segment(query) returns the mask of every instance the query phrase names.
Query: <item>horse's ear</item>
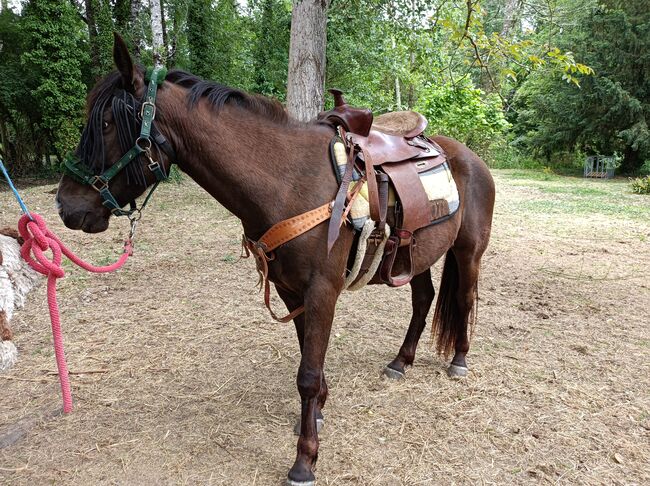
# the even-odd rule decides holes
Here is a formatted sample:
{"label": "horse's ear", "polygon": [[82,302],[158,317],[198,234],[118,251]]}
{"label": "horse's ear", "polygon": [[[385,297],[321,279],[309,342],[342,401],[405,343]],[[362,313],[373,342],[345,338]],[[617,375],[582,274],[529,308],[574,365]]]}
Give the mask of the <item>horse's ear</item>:
{"label": "horse's ear", "polygon": [[119,34],[115,33],[114,34],[113,58],[118,71],[121,73],[124,89],[131,92],[135,87],[134,78],[136,73],[135,72],[134,65],[125,42]]}

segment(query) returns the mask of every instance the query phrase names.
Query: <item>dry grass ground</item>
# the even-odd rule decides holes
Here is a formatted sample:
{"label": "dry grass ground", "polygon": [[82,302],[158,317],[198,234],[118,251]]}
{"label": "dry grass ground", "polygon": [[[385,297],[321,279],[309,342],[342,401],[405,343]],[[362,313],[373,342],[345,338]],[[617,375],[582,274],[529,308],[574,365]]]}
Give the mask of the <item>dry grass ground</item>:
{"label": "dry grass ground", "polygon": [[[415,365],[401,382],[388,381],[379,374],[399,348],[408,324],[410,305],[409,288],[372,287],[341,297],[326,365],[330,388],[317,473],[320,485],[548,484],[650,484],[650,289],[650,199],[630,194],[626,181],[585,181],[523,172],[495,171],[498,193],[493,238],[483,263],[479,317],[469,357],[471,372],[465,381],[451,381],[424,337]],[[292,325],[274,324],[263,307],[252,260],[238,260],[241,229],[238,221],[190,181],[179,185],[163,184],[140,225],[135,257],[117,274],[96,276],[71,268],[58,287],[76,410],[68,416],[56,415],[60,402],[44,288],[37,289],[13,321],[21,362],[0,379],[0,441],[13,443],[0,448],[0,484],[185,484],[280,485],[294,458],[295,444],[292,427],[300,409],[294,380],[300,357]],[[64,230],[53,209],[52,185],[34,185],[22,190],[32,209],[44,215],[56,232],[85,258],[104,264],[116,257],[127,225],[115,221],[107,233],[91,236]],[[0,226],[15,223],[17,207],[3,185],[0,195]]]}

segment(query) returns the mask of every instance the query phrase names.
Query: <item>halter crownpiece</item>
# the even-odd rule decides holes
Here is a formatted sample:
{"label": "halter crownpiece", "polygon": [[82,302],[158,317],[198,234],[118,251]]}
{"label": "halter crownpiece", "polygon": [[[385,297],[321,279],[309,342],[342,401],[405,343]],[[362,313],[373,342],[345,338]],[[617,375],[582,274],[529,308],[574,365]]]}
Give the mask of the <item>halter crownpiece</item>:
{"label": "halter crownpiece", "polygon": [[[172,152],[165,137],[153,126],[156,112],[155,101],[158,87],[164,82],[167,72],[164,67],[155,67],[146,69],[145,80],[148,86],[141,108],[140,115],[142,120],[141,131],[132,148],[113,165],[99,175],[94,174],[86,167],[80,164],[79,159],[73,155],[68,156],[64,161],[62,168],[66,174],[83,184],[89,185],[99,193],[102,199],[102,204],[108,208],[116,216],[131,216],[135,213],[139,213],[146,205],[154,191],[160,182],[168,178],[159,162],[154,160],[151,156],[152,136],[155,143],[168,153]],[[140,155],[144,155],[148,160],[147,168],[156,176],[156,182],[147,195],[141,207],[137,208],[135,201],[131,201],[129,210],[124,211],[110,191],[109,186],[110,181]]]}

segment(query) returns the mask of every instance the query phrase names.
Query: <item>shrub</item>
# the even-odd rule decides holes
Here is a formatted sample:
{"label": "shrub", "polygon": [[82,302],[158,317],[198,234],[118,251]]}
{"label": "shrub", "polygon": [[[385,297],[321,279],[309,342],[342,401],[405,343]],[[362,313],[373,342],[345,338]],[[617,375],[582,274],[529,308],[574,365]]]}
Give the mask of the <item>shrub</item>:
{"label": "shrub", "polygon": [[424,88],[415,109],[425,115],[429,121],[429,132],[448,136],[456,139],[464,143],[481,156],[485,157],[491,145],[495,142],[503,139],[510,126],[504,115],[500,99],[494,94],[485,95],[483,91],[472,86],[471,82],[467,81],[455,86],[449,83],[441,85],[430,85]]}
{"label": "shrub", "polygon": [[647,176],[631,179],[632,192],[639,194],[650,194],[650,175],[646,175]]}
{"label": "shrub", "polygon": [[639,171],[639,174],[642,176],[650,176],[650,159],[644,162]]}

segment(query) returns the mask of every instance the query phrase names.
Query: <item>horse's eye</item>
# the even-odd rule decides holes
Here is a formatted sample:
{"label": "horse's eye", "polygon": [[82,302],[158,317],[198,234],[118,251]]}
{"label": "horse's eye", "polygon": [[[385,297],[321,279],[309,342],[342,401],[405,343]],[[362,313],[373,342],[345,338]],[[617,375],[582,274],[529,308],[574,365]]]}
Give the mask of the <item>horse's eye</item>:
{"label": "horse's eye", "polygon": [[109,127],[109,122],[107,121],[103,121],[103,128],[106,129]]}

